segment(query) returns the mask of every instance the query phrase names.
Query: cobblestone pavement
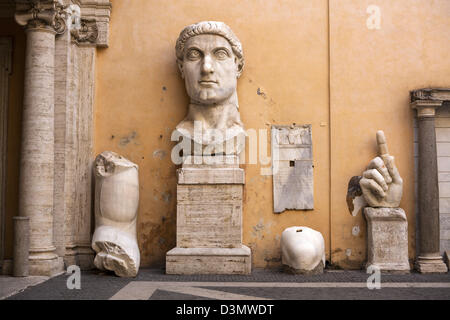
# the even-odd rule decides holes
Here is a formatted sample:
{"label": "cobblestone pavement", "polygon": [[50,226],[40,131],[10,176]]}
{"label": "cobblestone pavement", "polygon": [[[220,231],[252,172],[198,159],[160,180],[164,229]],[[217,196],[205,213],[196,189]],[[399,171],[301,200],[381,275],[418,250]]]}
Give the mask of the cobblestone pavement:
{"label": "cobblestone pavement", "polygon": [[430,274],[426,275],[415,273],[401,275],[381,273],[381,289],[368,290],[367,281],[370,275],[362,271],[350,271],[326,270],[323,274],[310,276],[285,274],[279,270],[253,270],[251,275],[194,275],[190,276],[174,275],[166,275],[162,269],[141,269],[137,277],[129,279],[116,277],[113,273],[106,273],[95,270],[81,272],[80,289],[68,289],[67,284],[69,276],[64,274],[50,279],[46,281],[7,298],[9,300],[90,300],[117,299],[172,300],[205,300],[209,299],[228,300],[252,300],[267,299],[280,300],[284,299],[295,300],[339,299],[374,300],[382,299],[431,300],[450,300],[450,273],[442,274]]}

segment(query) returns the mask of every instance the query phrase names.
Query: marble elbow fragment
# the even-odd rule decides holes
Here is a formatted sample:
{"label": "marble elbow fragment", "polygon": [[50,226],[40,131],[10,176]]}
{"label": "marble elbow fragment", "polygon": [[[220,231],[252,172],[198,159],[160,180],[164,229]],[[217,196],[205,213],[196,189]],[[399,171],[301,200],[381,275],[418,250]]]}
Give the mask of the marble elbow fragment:
{"label": "marble elbow fragment", "polygon": [[281,238],[282,263],[287,271],[292,273],[309,274],[315,274],[322,273],[325,265],[325,250],[324,239],[321,233],[310,228],[294,226],[286,229],[283,232]]}
{"label": "marble elbow fragment", "polygon": [[139,197],[138,165],[113,152],[105,151],[96,157],[94,166],[95,182],[95,219],[96,227],[92,241],[92,247],[96,253],[94,264],[98,269],[114,271],[119,277],[136,277],[140,263],[140,252],[137,244],[136,225]]}

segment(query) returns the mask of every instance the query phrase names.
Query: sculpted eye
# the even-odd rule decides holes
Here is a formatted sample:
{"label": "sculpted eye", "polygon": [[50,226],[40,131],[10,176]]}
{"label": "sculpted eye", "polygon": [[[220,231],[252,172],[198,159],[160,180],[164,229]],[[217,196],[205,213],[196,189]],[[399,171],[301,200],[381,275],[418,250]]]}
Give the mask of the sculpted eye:
{"label": "sculpted eye", "polygon": [[189,50],[187,54],[187,58],[193,60],[197,59],[201,57],[201,53],[197,50],[196,49],[193,49]]}
{"label": "sculpted eye", "polygon": [[229,57],[229,55],[227,51],[223,49],[220,49],[214,52],[215,56],[219,59],[225,59]]}

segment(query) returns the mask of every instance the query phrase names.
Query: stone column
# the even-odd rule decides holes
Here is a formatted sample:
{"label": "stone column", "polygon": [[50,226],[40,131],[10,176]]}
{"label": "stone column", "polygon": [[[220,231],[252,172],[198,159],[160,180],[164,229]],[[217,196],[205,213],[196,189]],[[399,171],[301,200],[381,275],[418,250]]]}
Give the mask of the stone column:
{"label": "stone column", "polygon": [[20,277],[24,276],[28,276],[29,272],[29,217],[14,216],[13,218],[14,224],[14,241],[13,264],[13,276]]}
{"label": "stone column", "polygon": [[412,107],[417,110],[418,125],[419,157],[418,179],[419,187],[419,238],[420,253],[416,260],[415,266],[418,271],[422,273],[447,272],[447,268],[440,254],[439,201],[439,195],[435,127],[435,109],[442,105],[442,101],[430,100],[417,100],[412,103]]}
{"label": "stone column", "polygon": [[56,32],[64,32],[65,24],[58,15],[62,7],[58,1],[37,1],[19,4],[15,17],[17,22],[26,27],[27,41],[25,64],[25,77],[20,174],[19,199],[19,215],[30,219],[29,275],[49,275],[50,276],[63,271],[63,260],[56,255],[53,237],[54,147],[54,72],[55,38]]}

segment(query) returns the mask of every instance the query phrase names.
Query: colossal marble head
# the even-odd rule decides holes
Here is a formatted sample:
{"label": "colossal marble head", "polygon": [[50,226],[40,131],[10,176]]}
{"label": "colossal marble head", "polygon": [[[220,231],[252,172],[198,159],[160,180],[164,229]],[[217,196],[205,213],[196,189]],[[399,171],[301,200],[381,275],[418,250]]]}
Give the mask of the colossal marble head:
{"label": "colossal marble head", "polygon": [[189,141],[194,142],[189,144],[195,151],[183,147],[183,155],[198,154],[239,154],[245,143],[245,130],[240,118],[237,91],[237,80],[241,74],[244,67],[244,57],[241,42],[225,23],[214,21],[204,21],[185,27],[181,32],[175,47],[178,66],[185,83],[187,93],[190,99],[188,114],[177,126],[176,131]]}
{"label": "colossal marble head", "polygon": [[[191,146],[200,145],[194,150],[202,150],[203,155],[212,154],[239,154],[245,143],[245,134],[238,110],[237,81],[242,72],[244,64],[242,45],[230,28],[224,22],[204,21],[185,27],[181,32],[176,43],[176,52],[177,62],[182,77],[185,81],[186,92],[190,98],[189,110],[184,120],[178,124],[177,131],[184,137],[195,143]],[[183,154],[193,154],[192,151],[183,150]],[[197,134],[199,127],[202,134]],[[200,154],[196,151],[196,155]]]}
{"label": "colossal marble head", "polygon": [[182,76],[185,80],[186,89],[192,103],[209,105],[212,104],[223,103],[230,99],[236,90],[237,80],[243,70],[244,60],[242,46],[239,40],[224,22],[206,21],[190,25],[183,29],[176,43],[176,50],[177,62]]}

